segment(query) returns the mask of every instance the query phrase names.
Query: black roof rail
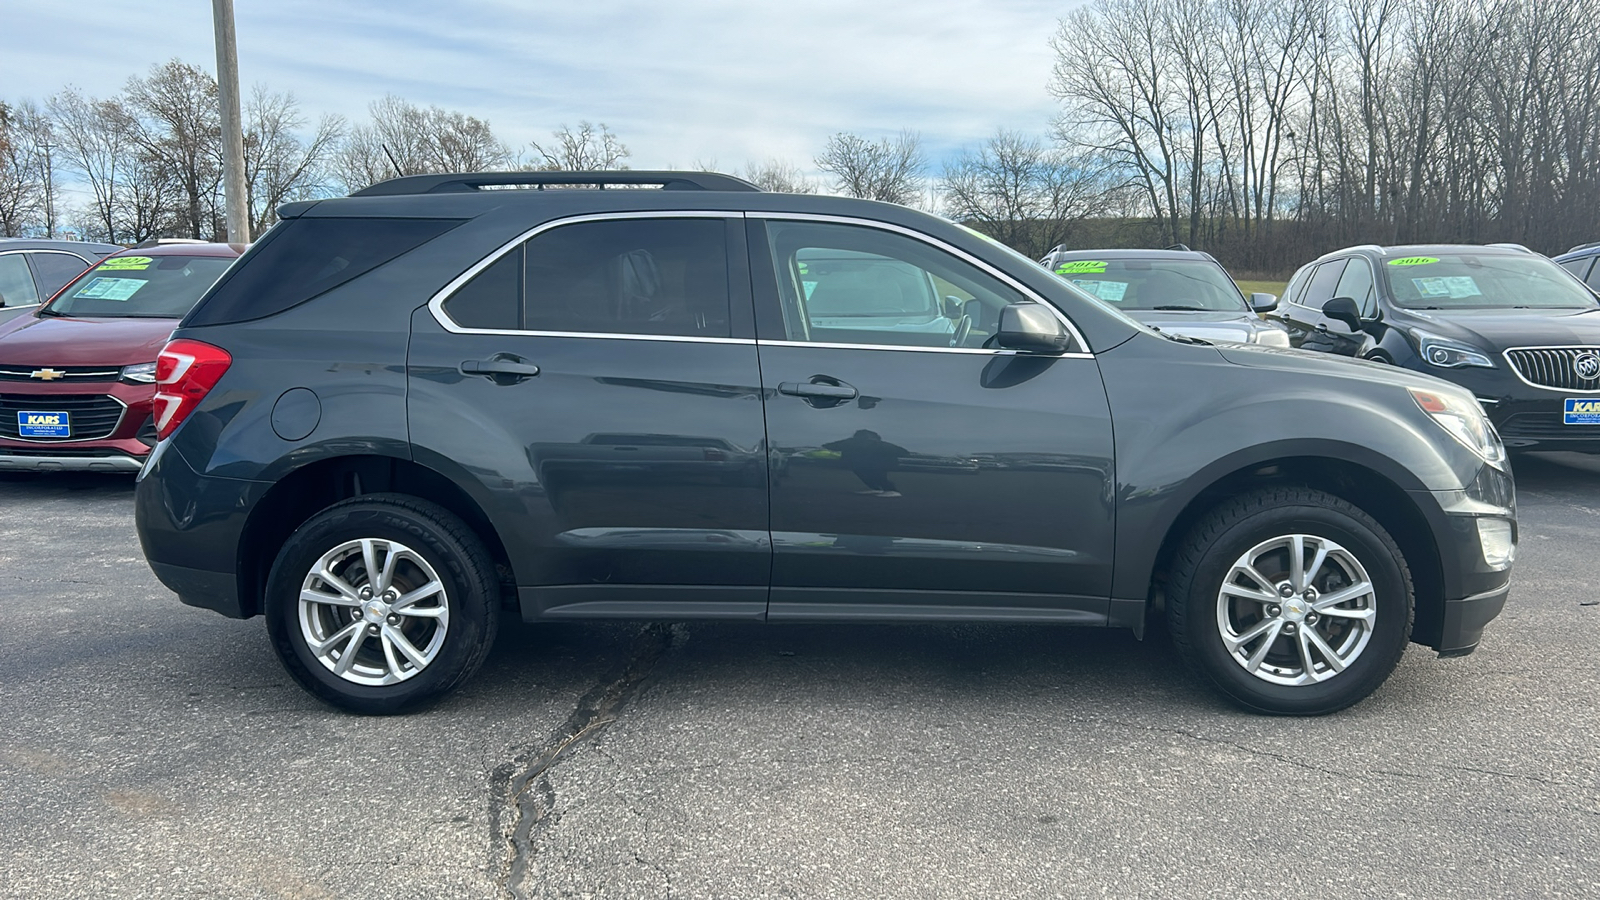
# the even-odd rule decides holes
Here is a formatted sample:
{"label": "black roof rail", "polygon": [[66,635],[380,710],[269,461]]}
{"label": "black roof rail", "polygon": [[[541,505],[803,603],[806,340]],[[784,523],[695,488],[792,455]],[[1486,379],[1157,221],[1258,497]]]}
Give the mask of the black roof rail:
{"label": "black roof rail", "polygon": [[1581,244],[1573,247],[1568,250],[1567,253],[1571,253],[1585,250],[1597,247],[1600,247],[1600,241]]}
{"label": "black roof rail", "polygon": [[1534,252],[1520,243],[1506,242],[1496,242],[1486,245],[1488,246],[1503,249],[1513,250],[1531,254]]}
{"label": "black roof rail", "polygon": [[1175,243],[1175,244],[1165,247],[1164,250],[1169,251],[1193,252],[1190,247],[1182,243]]}
{"label": "black roof rail", "polygon": [[761,191],[757,185],[743,179],[718,173],[694,172],[621,170],[617,171],[533,171],[419,175],[399,177],[374,184],[351,195],[361,197],[475,192],[485,188],[507,187],[543,190],[547,187],[592,186],[602,189],[612,186],[657,185],[666,190],[742,191]]}

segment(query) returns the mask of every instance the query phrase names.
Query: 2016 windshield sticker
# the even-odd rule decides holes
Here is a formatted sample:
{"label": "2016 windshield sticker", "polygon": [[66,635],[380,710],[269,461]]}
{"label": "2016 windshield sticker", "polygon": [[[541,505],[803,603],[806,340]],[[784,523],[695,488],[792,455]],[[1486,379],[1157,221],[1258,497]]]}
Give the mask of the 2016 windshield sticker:
{"label": "2016 windshield sticker", "polygon": [[1417,256],[1413,257],[1406,257],[1388,261],[1387,265],[1392,266],[1411,266],[1431,264],[1439,262],[1438,258],[1422,256]]}
{"label": "2016 windshield sticker", "polygon": [[1124,299],[1129,283],[1123,282],[1090,280],[1074,278],[1071,283],[1088,293],[1108,302],[1120,303]]}
{"label": "2016 windshield sticker", "polygon": [[1411,278],[1421,297],[1448,297],[1453,299],[1477,296],[1482,296],[1482,292],[1472,277],[1468,276]]}
{"label": "2016 windshield sticker", "polygon": [[143,279],[132,278],[96,277],[75,292],[75,298],[126,301],[148,283]]}
{"label": "2016 windshield sticker", "polygon": [[1103,274],[1106,270],[1108,263],[1104,261],[1084,260],[1082,261],[1071,261],[1062,263],[1055,268],[1054,272],[1059,275],[1082,274]]}
{"label": "2016 windshield sticker", "polygon": [[114,257],[101,262],[100,270],[146,270],[153,261],[153,258],[143,257]]}

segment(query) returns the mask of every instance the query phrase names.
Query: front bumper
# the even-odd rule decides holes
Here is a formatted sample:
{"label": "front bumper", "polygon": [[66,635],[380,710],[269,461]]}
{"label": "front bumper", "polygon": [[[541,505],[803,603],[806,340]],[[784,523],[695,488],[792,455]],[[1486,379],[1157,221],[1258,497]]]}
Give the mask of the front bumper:
{"label": "front bumper", "polygon": [[43,383],[0,381],[0,405],[7,414],[18,408],[51,409],[54,398],[108,398],[123,408],[114,425],[87,438],[76,436],[64,439],[24,438],[0,434],[0,471],[80,471],[136,473],[156,441],[152,416],[154,385],[101,382]]}
{"label": "front bumper", "polygon": [[133,474],[138,472],[143,464],[142,458],[122,454],[117,452],[64,454],[60,451],[31,451],[26,454],[0,446],[0,471],[47,472],[95,472],[111,474]]}
{"label": "front bumper", "polygon": [[1443,369],[1417,362],[1410,367],[1418,371],[1454,382],[1471,391],[1479,400],[1509,450],[1570,450],[1584,452],[1600,452],[1600,425],[1566,425],[1563,421],[1563,401],[1568,398],[1600,400],[1600,395],[1533,386],[1518,378],[1504,358],[1496,357],[1496,369],[1477,368]]}
{"label": "front bumper", "polygon": [[[1411,493],[1430,526],[1440,565],[1438,584],[1430,577],[1417,579],[1418,596],[1412,640],[1437,650],[1441,656],[1464,656],[1476,649],[1486,625],[1501,612],[1509,595],[1511,573],[1514,568],[1514,548],[1519,536],[1516,522],[1514,485],[1509,471],[1484,465],[1467,489],[1454,491],[1416,491]],[[1513,561],[1498,570],[1486,560],[1479,519],[1496,519],[1509,521]]]}

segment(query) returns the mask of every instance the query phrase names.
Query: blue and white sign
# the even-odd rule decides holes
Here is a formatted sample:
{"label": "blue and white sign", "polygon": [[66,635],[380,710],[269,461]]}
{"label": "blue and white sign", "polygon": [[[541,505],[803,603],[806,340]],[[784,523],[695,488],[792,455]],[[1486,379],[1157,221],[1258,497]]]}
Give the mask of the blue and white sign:
{"label": "blue and white sign", "polygon": [[1600,425],[1600,399],[1567,398],[1564,402],[1563,419],[1565,425]]}
{"label": "blue and white sign", "polygon": [[19,437],[25,438],[70,438],[70,428],[69,413],[63,412],[17,411]]}

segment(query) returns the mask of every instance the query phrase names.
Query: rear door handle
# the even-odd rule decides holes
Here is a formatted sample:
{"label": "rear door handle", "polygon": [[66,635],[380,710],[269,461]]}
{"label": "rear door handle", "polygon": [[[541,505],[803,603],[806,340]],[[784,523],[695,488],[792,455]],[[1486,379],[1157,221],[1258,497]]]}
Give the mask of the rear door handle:
{"label": "rear door handle", "polygon": [[857,389],[847,384],[839,384],[811,382],[803,383],[783,382],[778,385],[779,393],[800,397],[839,400],[855,399],[859,393]]}
{"label": "rear door handle", "polygon": [[537,365],[523,361],[494,358],[487,360],[470,360],[461,363],[460,370],[463,374],[474,375],[512,375],[530,377],[540,375],[540,370]]}

